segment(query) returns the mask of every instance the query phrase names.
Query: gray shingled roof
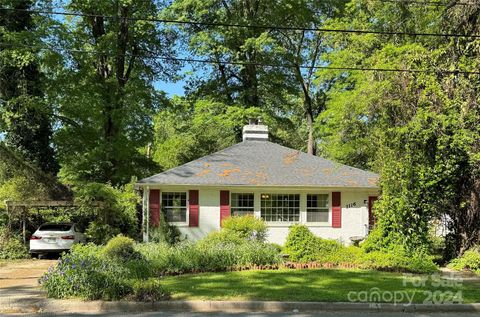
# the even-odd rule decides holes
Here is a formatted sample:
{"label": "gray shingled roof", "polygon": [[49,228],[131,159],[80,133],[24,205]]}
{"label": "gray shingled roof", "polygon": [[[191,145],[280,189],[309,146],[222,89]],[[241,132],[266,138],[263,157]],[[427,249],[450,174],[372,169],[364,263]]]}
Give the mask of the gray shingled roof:
{"label": "gray shingled roof", "polygon": [[311,155],[267,141],[244,141],[220,151],[139,181],[137,185],[150,184],[189,185],[209,185],[282,186],[354,187],[377,188],[378,175],[373,173],[337,163],[320,157]]}

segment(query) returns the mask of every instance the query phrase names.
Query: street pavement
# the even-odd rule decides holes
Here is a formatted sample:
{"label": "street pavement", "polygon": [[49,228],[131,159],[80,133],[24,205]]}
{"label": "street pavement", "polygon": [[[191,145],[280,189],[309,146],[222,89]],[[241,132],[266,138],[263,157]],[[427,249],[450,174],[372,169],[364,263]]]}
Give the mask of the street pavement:
{"label": "street pavement", "polygon": [[97,317],[101,316],[116,317],[130,316],[139,317],[204,317],[208,316],[219,317],[241,317],[245,316],[258,317],[265,317],[270,316],[274,317],[281,316],[309,317],[309,316],[332,317],[379,317],[383,316],[390,317],[475,317],[479,317],[480,313],[396,313],[386,313],[382,312],[370,313],[342,312],[320,312],[315,314],[295,313],[234,313],[230,314],[224,313],[199,313],[177,312],[147,312],[143,313],[93,313],[71,314],[18,314],[4,315],[0,314],[0,316],[24,316],[59,317],[63,316],[74,317],[84,317],[93,316]]}

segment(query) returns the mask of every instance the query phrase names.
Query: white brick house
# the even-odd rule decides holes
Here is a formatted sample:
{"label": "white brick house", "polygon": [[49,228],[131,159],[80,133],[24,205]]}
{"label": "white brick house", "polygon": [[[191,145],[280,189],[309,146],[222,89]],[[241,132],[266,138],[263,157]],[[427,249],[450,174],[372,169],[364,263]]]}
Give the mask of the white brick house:
{"label": "white brick house", "polygon": [[225,149],[156,175],[141,180],[136,184],[143,192],[143,226],[144,240],[147,240],[149,228],[158,225],[160,212],[164,211],[169,222],[176,225],[187,239],[200,239],[210,232],[220,229],[221,221],[231,215],[252,214],[265,220],[269,228],[268,241],[283,244],[287,235],[289,226],[296,223],[306,224],[317,236],[339,240],[348,245],[350,238],[365,236],[372,221],[371,207],[378,195],[378,175],[373,173],[340,164],[279,145],[268,141],[268,128],[263,125],[250,124],[244,127],[244,141]]}

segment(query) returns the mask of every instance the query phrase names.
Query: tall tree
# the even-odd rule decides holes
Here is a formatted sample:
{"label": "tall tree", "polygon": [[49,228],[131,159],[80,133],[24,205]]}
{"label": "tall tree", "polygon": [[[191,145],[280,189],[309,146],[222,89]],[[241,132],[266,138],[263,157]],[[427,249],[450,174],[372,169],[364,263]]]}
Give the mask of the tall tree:
{"label": "tall tree", "polygon": [[196,98],[213,97],[218,101],[250,107],[275,108],[280,110],[288,104],[289,88],[288,79],[281,70],[275,67],[266,67],[261,64],[279,64],[272,52],[276,47],[270,31],[261,27],[218,26],[214,24],[261,25],[266,25],[290,23],[279,19],[286,19],[278,14],[277,9],[283,5],[285,1],[273,6],[268,1],[256,0],[230,0],[226,1],[212,0],[205,1],[195,0],[178,0],[173,2],[168,14],[178,19],[191,20],[206,23],[202,25],[185,25],[182,29],[186,44],[191,54],[217,63],[212,66],[205,66],[205,72],[199,72],[200,76],[191,81],[191,86],[188,92]]}
{"label": "tall tree", "polygon": [[[400,72],[396,73],[365,71],[337,72],[335,86],[330,92],[326,110],[322,117],[327,123],[322,129],[323,145],[331,156],[356,166],[370,166],[381,173],[382,198],[377,210],[379,221],[377,235],[371,236],[378,239],[378,247],[394,244],[406,244],[409,248],[425,247],[428,243],[431,220],[440,218],[447,221],[450,231],[447,241],[453,250],[448,256],[460,254],[480,241],[479,174],[480,159],[479,150],[480,130],[479,91],[480,75],[447,73],[440,70],[460,69],[467,71],[478,70],[478,52],[475,40],[466,38],[387,36],[358,34],[332,36],[333,46],[342,48],[329,53],[330,65],[342,67],[409,69],[424,69],[430,72]],[[348,17],[338,21],[338,27],[369,29],[383,31],[402,31],[425,33],[457,33],[470,22],[469,32],[474,31],[477,11],[470,8],[446,7],[401,3],[389,3],[375,4],[352,0]]]}
{"label": "tall tree", "polygon": [[170,56],[175,36],[174,32],[162,30],[160,25],[145,20],[146,17],[157,15],[159,9],[154,1],[100,1],[73,0],[67,4],[68,10],[78,13],[82,17],[63,21],[64,32],[59,33],[60,40],[67,46],[58,48],[61,53],[64,48],[67,56],[52,84],[51,97],[57,101],[58,111],[64,119],[56,137],[58,143],[62,166],[62,174],[66,179],[75,180],[109,182],[116,184],[128,182],[132,175],[142,176],[151,171],[155,166],[142,150],[152,138],[153,124],[151,117],[163,99],[153,86],[155,80],[172,76],[175,64],[164,62],[161,58]]}
{"label": "tall tree", "polygon": [[15,9],[10,11],[2,10],[0,16],[0,112],[1,116],[0,125],[5,134],[5,142],[11,148],[20,152],[25,159],[39,167],[44,172],[55,176],[58,171],[58,166],[52,146],[52,109],[44,100],[43,85],[44,77],[40,70],[38,59],[38,51],[35,51],[36,33],[36,21],[29,12],[24,11],[32,8],[33,1],[25,0],[1,0],[0,4],[1,8]]}
{"label": "tall tree", "polygon": [[[325,34],[312,30],[324,27],[326,22],[342,15],[345,4],[345,0],[335,0],[318,2],[312,1],[298,0],[289,2],[290,6],[284,8],[285,12],[279,11],[278,15],[286,17],[280,20],[291,20],[291,26],[306,29],[297,31],[280,29],[273,30],[274,37],[278,47],[278,60],[282,60],[290,67],[283,70],[292,78],[291,84],[297,86],[301,100],[303,116],[307,127],[307,153],[316,155],[317,149],[317,141],[314,134],[314,128],[317,117],[325,108],[326,92],[332,84],[331,80],[316,81],[316,68],[325,64],[322,58],[325,53],[332,49],[325,40]],[[291,7],[295,8],[292,13]]]}

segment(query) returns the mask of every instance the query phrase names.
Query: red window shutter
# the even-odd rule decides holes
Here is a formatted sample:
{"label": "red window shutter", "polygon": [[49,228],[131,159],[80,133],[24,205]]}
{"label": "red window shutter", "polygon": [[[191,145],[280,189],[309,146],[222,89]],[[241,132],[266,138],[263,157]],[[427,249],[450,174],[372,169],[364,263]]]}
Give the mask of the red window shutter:
{"label": "red window shutter", "polygon": [[335,228],[341,228],[342,224],[342,216],[341,197],[341,193],[339,192],[332,192],[332,227]]}
{"label": "red window shutter", "polygon": [[197,190],[190,190],[189,193],[189,227],[198,227],[199,225],[199,191]]}
{"label": "red window shutter", "polygon": [[222,226],[223,220],[227,218],[231,215],[230,210],[230,201],[229,203],[230,197],[230,192],[228,191],[220,191],[220,226]]}
{"label": "red window shutter", "polygon": [[159,226],[160,220],[160,190],[156,189],[152,189],[151,191],[150,189],[149,200],[150,224],[154,227]]}

